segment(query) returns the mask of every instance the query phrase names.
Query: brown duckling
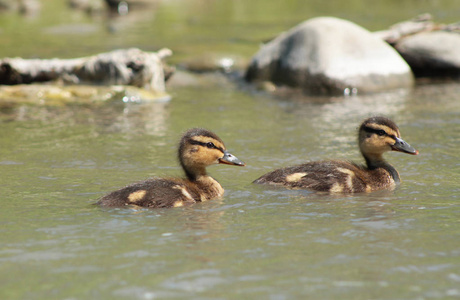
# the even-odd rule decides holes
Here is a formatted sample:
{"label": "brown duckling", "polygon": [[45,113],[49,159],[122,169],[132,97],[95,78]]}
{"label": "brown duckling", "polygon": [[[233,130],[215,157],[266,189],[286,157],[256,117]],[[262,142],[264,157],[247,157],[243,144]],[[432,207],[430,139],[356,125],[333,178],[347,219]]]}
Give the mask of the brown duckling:
{"label": "brown duckling", "polygon": [[187,131],[180,140],[178,154],[179,161],[186,175],[186,179],[172,178],[155,178],[133,184],[108,194],[99,199],[97,205],[108,207],[116,207],[128,205],[134,205],[144,207],[155,208],[178,207],[223,196],[224,190],[220,184],[213,178],[206,173],[206,167],[215,164],[227,164],[239,166],[243,166],[246,164],[227,151],[223,142],[217,135],[207,130],[198,128],[194,128]]}
{"label": "brown duckling", "polygon": [[387,118],[378,116],[365,119],[359,129],[358,139],[360,151],[366,161],[366,165],[359,165],[352,162],[335,160],[311,162],[295,166],[278,169],[268,173],[257,179],[253,183],[277,185],[289,188],[305,189],[313,191],[335,193],[349,193],[368,192],[395,187],[400,181],[399,175],[395,168],[383,158],[383,154],[388,151],[397,151],[414,155],[418,154],[417,150],[401,139],[400,131],[395,123]]}

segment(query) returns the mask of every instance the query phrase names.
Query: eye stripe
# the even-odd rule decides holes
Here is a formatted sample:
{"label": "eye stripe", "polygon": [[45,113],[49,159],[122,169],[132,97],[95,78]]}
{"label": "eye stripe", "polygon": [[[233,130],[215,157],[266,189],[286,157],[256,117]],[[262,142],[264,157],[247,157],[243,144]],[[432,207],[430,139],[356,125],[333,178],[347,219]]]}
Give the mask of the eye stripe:
{"label": "eye stripe", "polygon": [[372,133],[374,133],[380,135],[389,135],[382,129],[377,129],[370,127],[365,126],[363,129],[367,132]]}
{"label": "eye stripe", "polygon": [[[378,135],[385,135],[395,140],[397,139],[397,136],[393,134],[388,134],[385,130],[381,129],[377,129],[370,127],[365,126],[363,129],[365,129],[363,130],[370,133],[374,133]],[[385,134],[381,134],[382,131]]]}
{"label": "eye stripe", "polygon": [[[202,142],[191,139],[190,142],[190,144],[195,145],[199,145],[205,147],[207,147],[208,142]],[[222,148],[215,146],[214,145],[214,149],[220,150],[223,154],[224,152],[224,150]]]}

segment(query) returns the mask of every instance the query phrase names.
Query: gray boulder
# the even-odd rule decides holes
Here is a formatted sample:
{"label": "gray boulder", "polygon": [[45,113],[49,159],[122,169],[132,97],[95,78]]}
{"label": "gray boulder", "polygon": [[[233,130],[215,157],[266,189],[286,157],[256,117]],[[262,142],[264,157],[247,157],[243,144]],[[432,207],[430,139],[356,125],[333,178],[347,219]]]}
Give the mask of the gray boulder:
{"label": "gray boulder", "polygon": [[460,34],[456,32],[438,31],[424,32],[402,38],[396,43],[395,48],[408,63],[417,77],[460,77]]}
{"label": "gray boulder", "polygon": [[408,65],[393,48],[358,25],[345,20],[329,17],[319,17],[304,22],[277,37],[263,46],[253,58],[246,72],[246,80],[250,82],[270,81],[278,85],[285,85],[301,89],[308,94],[319,95],[334,95],[352,92],[364,93],[380,91],[397,88],[405,88],[413,85],[413,78],[412,73]]}

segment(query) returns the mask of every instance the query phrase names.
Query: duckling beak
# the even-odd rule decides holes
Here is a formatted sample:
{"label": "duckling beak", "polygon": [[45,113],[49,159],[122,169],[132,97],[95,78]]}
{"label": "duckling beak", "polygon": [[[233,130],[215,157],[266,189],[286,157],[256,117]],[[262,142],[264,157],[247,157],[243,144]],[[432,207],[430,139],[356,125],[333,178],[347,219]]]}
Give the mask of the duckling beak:
{"label": "duckling beak", "polygon": [[219,163],[224,164],[234,165],[241,166],[245,166],[245,163],[237,158],[237,157],[226,151],[224,151],[224,155],[223,157],[219,159]]}
{"label": "duckling beak", "polygon": [[400,138],[397,138],[396,136],[396,141],[394,145],[391,146],[393,151],[397,151],[414,155],[418,155],[419,152],[409,144]]}

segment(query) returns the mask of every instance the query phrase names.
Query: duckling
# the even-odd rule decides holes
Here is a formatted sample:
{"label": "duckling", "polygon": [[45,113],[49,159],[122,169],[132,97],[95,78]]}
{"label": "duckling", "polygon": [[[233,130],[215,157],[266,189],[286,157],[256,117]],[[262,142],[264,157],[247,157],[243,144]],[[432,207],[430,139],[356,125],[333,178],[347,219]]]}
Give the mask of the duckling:
{"label": "duckling", "polygon": [[132,184],[103,196],[96,204],[106,207],[116,207],[128,205],[132,205],[151,208],[157,208],[178,207],[212,199],[223,196],[224,190],[220,184],[213,178],[207,174],[206,167],[215,164],[226,164],[240,166],[245,166],[245,163],[240,160],[227,151],[223,142],[217,135],[210,131],[199,128],[194,128],[187,131],[182,137],[179,144],[178,154],[179,162],[185,173],[186,179],[174,178],[155,178]]}
{"label": "duckling", "polygon": [[303,189],[320,192],[339,193],[349,193],[370,192],[382,189],[393,189],[400,181],[399,172],[382,157],[384,153],[390,151],[397,151],[417,156],[418,151],[401,139],[400,131],[395,123],[388,118],[377,116],[364,120],[359,128],[358,139],[360,151],[366,161],[366,165],[359,165],[352,162],[334,160],[309,162],[304,164],[278,169],[268,173],[257,179],[254,183],[263,184],[280,185],[288,188]]}

